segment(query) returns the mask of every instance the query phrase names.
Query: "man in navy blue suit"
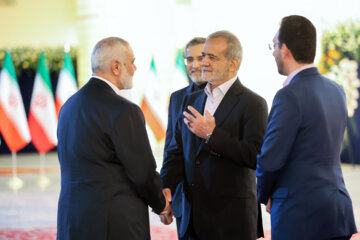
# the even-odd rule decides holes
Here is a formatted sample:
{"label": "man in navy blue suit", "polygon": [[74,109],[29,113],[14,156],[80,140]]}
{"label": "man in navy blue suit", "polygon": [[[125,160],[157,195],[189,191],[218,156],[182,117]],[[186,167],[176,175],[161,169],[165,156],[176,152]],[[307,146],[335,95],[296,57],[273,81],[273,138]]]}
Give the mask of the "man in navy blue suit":
{"label": "man in navy blue suit", "polygon": [[[178,117],[182,114],[181,105],[185,96],[191,93],[203,89],[207,83],[202,79],[201,74],[202,50],[206,39],[201,37],[195,37],[187,43],[185,47],[184,54],[187,73],[192,82],[189,86],[176,91],[171,94],[169,106],[168,117],[168,123],[167,127],[164,151],[164,159],[168,158],[167,157],[167,151],[169,147],[174,134],[174,131]],[[173,213],[176,219],[177,227],[179,230],[181,221],[181,207],[182,197],[181,193],[183,188],[183,183],[179,183],[173,195],[168,189],[164,190],[167,195],[172,196],[172,201]],[[163,223],[168,224],[172,222],[171,218],[166,218],[164,215],[160,215],[161,219]],[[181,239],[179,234],[179,239]]]}
{"label": "man in navy blue suit", "polygon": [[148,206],[152,207],[155,213],[164,214],[170,211],[169,199],[165,199],[163,195],[160,176],[155,170],[156,166],[146,131],[144,117],[139,107],[120,96],[120,89],[128,89],[132,87],[132,78],[136,68],[134,64],[134,54],[129,44],[121,38],[112,37],[101,40],[96,44],[92,53],[91,62],[93,75],[89,82],[84,86],[65,103],[60,112],[58,127],[58,154],[61,167],[61,190],[58,207],[57,240],[80,239],[109,240],[114,239],[150,239]]}
{"label": "man in navy blue suit", "polygon": [[259,202],[267,204],[267,209],[271,215],[271,232],[273,240],[292,240],[349,239],[356,230],[351,199],[345,187],[340,161],[340,152],[347,121],[347,111],[344,91],[339,85],[321,75],[318,70],[313,64],[316,50],[316,30],[312,23],[307,19],[301,16],[292,15],[283,18],[280,27],[273,40],[273,54],[280,74],[287,76],[284,87],[277,92],[274,98],[269,118],[263,146],[259,155],[256,169]]}
{"label": "man in navy blue suit", "polygon": [[256,156],[260,150],[266,128],[267,112],[267,106],[264,99],[241,84],[237,74],[242,58],[242,47],[236,36],[228,31],[218,31],[208,36],[202,51],[202,77],[207,83],[204,91],[197,91],[185,96],[181,108],[184,115],[179,115],[176,124],[174,136],[166,150],[165,156],[161,172],[163,187],[172,193],[176,192],[178,185],[182,183],[181,196],[181,202],[173,206],[174,211],[180,204],[181,220],[178,230],[181,239],[204,239],[208,240],[231,239],[253,240],[257,238],[258,228],[262,230],[262,225],[258,223],[258,205],[256,195],[256,178],[255,174]]}

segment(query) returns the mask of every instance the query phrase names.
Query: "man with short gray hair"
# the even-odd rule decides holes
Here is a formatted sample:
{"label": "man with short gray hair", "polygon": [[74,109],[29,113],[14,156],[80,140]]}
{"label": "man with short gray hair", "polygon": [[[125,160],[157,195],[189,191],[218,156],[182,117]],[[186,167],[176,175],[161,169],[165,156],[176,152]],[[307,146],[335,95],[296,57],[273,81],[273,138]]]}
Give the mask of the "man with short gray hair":
{"label": "man with short gray hair", "polygon": [[212,34],[207,38],[202,51],[202,79],[208,82],[204,91],[198,91],[186,96],[183,101],[181,110],[183,114],[178,118],[173,139],[167,149],[161,173],[164,190],[174,193],[178,184],[183,182],[182,201],[181,205],[182,221],[178,230],[181,238],[185,240],[196,239],[216,240],[221,239],[234,239],[253,240],[263,235],[262,224],[258,219],[258,208],[255,172],[256,162],[256,156],[260,151],[266,127],[267,115],[267,105],[264,99],[241,84],[237,74],[242,58],[242,47],[236,36],[227,31],[220,31]]}
{"label": "man with short gray hair", "polygon": [[61,169],[61,190],[58,209],[57,240],[70,239],[115,239],[150,239],[148,206],[152,207],[153,211],[158,214],[164,214],[171,211],[170,199],[166,200],[162,192],[160,175],[156,172],[156,164],[150,146],[145,127],[144,117],[139,107],[120,96],[120,90],[132,88],[132,78],[136,69],[134,63],[135,57],[129,44],[121,38],[112,37],[101,40],[96,44],[92,53],[91,62],[93,75],[89,82],[84,86],[65,103],[60,112],[58,126],[58,153]]}

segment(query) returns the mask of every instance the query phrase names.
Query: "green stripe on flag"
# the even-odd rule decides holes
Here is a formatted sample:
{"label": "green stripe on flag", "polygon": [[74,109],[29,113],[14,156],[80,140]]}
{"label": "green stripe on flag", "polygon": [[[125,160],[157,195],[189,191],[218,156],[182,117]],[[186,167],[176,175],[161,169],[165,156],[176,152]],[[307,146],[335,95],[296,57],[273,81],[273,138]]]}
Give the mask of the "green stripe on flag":
{"label": "green stripe on flag", "polygon": [[14,66],[12,61],[10,52],[6,52],[5,58],[3,66],[3,68],[7,70],[7,71],[10,75],[12,79],[12,81],[15,81],[16,83],[16,85],[18,85],[17,82],[16,74],[15,71]]}
{"label": "green stripe on flag", "polygon": [[154,72],[155,76],[157,74],[156,71],[155,63],[154,58],[153,56],[151,62],[150,70]]}
{"label": "green stripe on flag", "polygon": [[65,53],[64,61],[64,65],[63,67],[68,70],[68,71],[73,78],[76,84],[75,72],[74,71],[73,65],[71,59],[70,53],[68,52]]}
{"label": "green stripe on flag", "polygon": [[51,92],[52,90],[50,78],[50,75],[46,65],[46,61],[44,52],[41,52],[39,61],[38,65],[37,74],[41,74],[40,75],[45,84],[49,89]]}
{"label": "green stripe on flag", "polygon": [[186,72],[186,68],[184,62],[184,57],[181,49],[178,49],[176,59],[176,67],[178,68],[186,74],[187,70]]}

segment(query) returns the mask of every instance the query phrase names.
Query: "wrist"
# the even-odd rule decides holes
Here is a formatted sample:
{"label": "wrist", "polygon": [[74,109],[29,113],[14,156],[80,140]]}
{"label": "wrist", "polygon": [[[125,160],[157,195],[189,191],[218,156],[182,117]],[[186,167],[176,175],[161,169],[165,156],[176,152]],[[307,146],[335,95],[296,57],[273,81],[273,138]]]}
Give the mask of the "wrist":
{"label": "wrist", "polygon": [[212,135],[212,133],[208,133],[205,138],[205,142],[206,144],[209,143],[210,139]]}

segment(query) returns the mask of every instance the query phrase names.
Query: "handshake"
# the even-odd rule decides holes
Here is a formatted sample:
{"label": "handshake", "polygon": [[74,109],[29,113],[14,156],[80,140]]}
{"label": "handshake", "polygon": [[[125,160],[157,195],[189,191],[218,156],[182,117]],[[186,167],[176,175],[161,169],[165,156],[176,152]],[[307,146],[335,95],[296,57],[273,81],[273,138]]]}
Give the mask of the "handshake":
{"label": "handshake", "polygon": [[170,203],[172,199],[171,191],[169,188],[165,188],[164,190],[163,188],[163,193],[166,201],[166,205],[164,209],[159,215],[160,219],[163,224],[168,225],[172,223],[173,219],[173,211],[172,207]]}

